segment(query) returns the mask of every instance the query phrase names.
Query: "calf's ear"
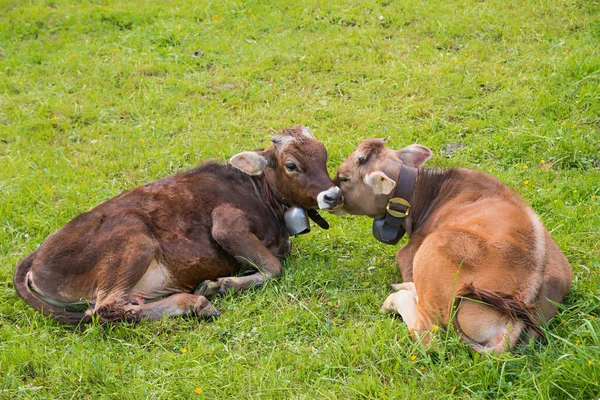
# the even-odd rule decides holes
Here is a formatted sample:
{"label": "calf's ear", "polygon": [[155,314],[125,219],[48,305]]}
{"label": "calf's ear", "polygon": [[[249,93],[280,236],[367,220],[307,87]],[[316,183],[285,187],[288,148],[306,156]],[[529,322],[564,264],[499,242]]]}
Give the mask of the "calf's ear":
{"label": "calf's ear", "polygon": [[426,161],[432,157],[432,151],[426,147],[418,144],[414,144],[397,151],[398,157],[402,160],[404,164],[411,167],[418,168],[423,165]]}
{"label": "calf's ear", "polygon": [[262,174],[269,163],[268,158],[262,155],[258,152],[242,152],[232,157],[230,160],[231,165],[245,173],[252,176],[258,176]]}
{"label": "calf's ear", "polygon": [[302,134],[307,137],[312,138],[314,138],[314,136],[311,130],[308,126],[304,126],[302,129]]}
{"label": "calf's ear", "polygon": [[391,193],[394,189],[396,185],[396,182],[388,177],[387,175],[380,171],[376,171],[369,174],[364,178],[365,184],[371,188],[375,194],[380,195],[380,194],[387,195]]}

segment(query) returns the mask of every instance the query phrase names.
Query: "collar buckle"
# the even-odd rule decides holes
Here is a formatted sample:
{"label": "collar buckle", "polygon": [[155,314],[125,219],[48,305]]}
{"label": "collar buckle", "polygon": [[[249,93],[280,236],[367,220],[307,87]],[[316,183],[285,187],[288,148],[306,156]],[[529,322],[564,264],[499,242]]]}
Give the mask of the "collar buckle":
{"label": "collar buckle", "polygon": [[[398,197],[394,197],[389,200],[386,207],[387,213],[397,218],[404,218],[408,216],[411,208],[411,204],[403,198]],[[404,211],[397,210],[393,209],[394,205],[398,205],[394,208],[403,207]]]}

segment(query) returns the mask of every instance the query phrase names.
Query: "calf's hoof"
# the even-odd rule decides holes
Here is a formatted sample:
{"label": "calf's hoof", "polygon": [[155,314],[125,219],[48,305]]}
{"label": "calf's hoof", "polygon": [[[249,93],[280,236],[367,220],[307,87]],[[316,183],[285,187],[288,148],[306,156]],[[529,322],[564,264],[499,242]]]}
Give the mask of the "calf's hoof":
{"label": "calf's hoof", "polygon": [[402,282],[404,283],[397,284],[393,284],[392,283],[391,288],[393,292],[398,292],[402,290],[406,290],[411,292],[415,297],[415,298],[418,302],[418,297],[414,282]]}
{"label": "calf's hoof", "polygon": [[212,297],[218,293],[219,285],[218,281],[206,280],[199,284],[196,288],[193,293],[197,295],[200,295],[208,298]]}
{"label": "calf's hoof", "polygon": [[193,310],[196,316],[207,319],[214,319],[218,318],[221,314],[221,312],[217,310],[214,306],[209,300],[204,297],[200,297],[196,303],[193,307]]}
{"label": "calf's hoof", "polygon": [[211,298],[218,294],[222,295],[226,293],[226,291],[233,287],[230,280],[226,278],[220,278],[215,281],[206,280],[199,284],[194,291],[194,295],[195,294]]}

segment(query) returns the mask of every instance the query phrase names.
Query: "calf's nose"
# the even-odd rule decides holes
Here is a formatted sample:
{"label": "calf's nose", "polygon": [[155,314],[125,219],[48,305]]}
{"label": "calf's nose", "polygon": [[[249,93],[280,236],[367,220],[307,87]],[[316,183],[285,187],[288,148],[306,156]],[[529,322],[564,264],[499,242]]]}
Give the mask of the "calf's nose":
{"label": "calf's nose", "polygon": [[321,209],[327,209],[332,208],[342,203],[343,198],[341,190],[336,186],[334,186],[329,189],[320,193],[317,198],[319,207]]}

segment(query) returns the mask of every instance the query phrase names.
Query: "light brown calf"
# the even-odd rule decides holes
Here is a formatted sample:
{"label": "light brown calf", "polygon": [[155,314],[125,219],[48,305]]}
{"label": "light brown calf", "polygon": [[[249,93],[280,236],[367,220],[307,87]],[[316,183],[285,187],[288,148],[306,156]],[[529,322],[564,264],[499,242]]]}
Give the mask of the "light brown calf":
{"label": "light brown calf", "polygon": [[[381,310],[399,313],[412,333],[427,342],[429,330],[435,325],[446,326],[453,320],[463,339],[477,351],[506,351],[524,335],[538,336],[540,323],[555,315],[556,307],[552,302],[561,302],[571,285],[572,272],[569,263],[536,214],[513,190],[492,176],[478,171],[463,169],[440,170],[420,168],[431,155],[431,150],[419,145],[413,145],[397,151],[386,148],[382,139],[369,139],[360,144],[356,151],[340,166],[335,182],[339,185],[344,196],[343,211],[379,219],[386,217],[386,207],[396,188],[396,183],[403,165],[418,168],[414,191],[408,200],[411,206],[403,225],[410,236],[410,242],[399,250],[396,258],[404,283],[392,286],[395,291],[385,302]],[[458,307],[454,314],[453,305]]]}

